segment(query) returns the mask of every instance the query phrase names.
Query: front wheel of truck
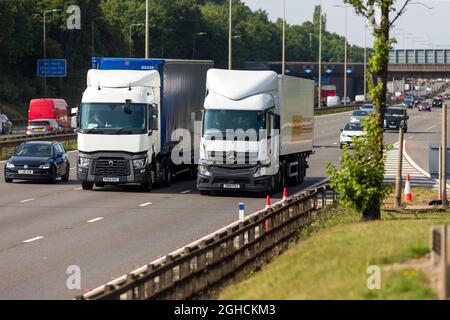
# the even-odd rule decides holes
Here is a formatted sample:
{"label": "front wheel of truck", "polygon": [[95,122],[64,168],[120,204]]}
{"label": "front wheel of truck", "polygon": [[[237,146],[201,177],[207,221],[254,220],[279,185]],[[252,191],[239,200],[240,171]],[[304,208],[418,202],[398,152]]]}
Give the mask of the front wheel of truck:
{"label": "front wheel of truck", "polygon": [[82,182],[82,189],[85,190],[92,190],[94,185],[94,183],[93,182],[89,182],[85,181],[87,182]]}
{"label": "front wheel of truck", "polygon": [[200,190],[200,194],[204,196],[206,196],[210,194],[210,191],[204,190]]}

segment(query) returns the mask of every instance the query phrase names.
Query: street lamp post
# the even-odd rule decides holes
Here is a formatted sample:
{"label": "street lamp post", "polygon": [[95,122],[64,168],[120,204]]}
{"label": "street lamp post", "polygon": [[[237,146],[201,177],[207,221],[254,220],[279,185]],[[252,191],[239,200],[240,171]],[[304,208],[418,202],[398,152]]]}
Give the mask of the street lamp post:
{"label": "street lamp post", "polygon": [[146,4],[145,23],[145,59],[148,59],[149,57],[149,4],[148,0],[146,0]]}
{"label": "street lamp post", "polygon": [[199,36],[203,36],[207,34],[204,32],[198,32],[200,33],[195,33],[193,36],[193,46],[192,59],[196,58],[195,57],[195,51],[196,37]]}
{"label": "street lamp post", "polygon": [[365,29],[364,48],[364,100],[368,99],[367,98],[367,28],[368,30],[367,23],[365,25]]}
{"label": "street lamp post", "polygon": [[348,105],[347,104],[347,39],[348,15],[347,10],[349,6],[347,5],[333,5],[336,7],[340,7],[345,9],[345,34],[344,53],[344,106]]}
{"label": "street lamp post", "polygon": [[46,15],[47,13],[51,13],[60,12],[61,10],[62,9],[57,9],[44,10],[43,15],[43,43],[44,63],[44,97],[45,99],[47,95],[46,80],[46,72],[47,74],[46,65]]}
{"label": "street lamp post", "polygon": [[321,108],[322,90],[321,86],[322,74],[322,0],[320,0],[319,29],[319,61],[318,80],[318,107]]}
{"label": "street lamp post", "polygon": [[286,76],[285,75],[285,47],[286,41],[285,43],[286,29],[286,0],[283,0],[283,19],[282,38],[282,77]]}
{"label": "street lamp post", "polygon": [[229,17],[228,43],[228,69],[231,70],[232,70],[232,0],[229,0]]}
{"label": "street lamp post", "polygon": [[145,24],[141,23],[134,23],[136,24],[131,24],[129,27],[129,56],[131,59],[132,55],[132,28],[136,26],[141,26]]}

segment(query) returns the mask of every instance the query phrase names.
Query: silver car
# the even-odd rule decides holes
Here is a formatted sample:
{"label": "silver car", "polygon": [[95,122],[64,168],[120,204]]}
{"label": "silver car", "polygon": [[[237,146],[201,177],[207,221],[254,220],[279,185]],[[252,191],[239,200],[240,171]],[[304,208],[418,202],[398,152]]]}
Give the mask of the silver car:
{"label": "silver car", "polygon": [[63,132],[63,128],[58,124],[56,120],[52,119],[35,119],[37,120],[32,120],[28,125],[26,129],[26,134],[29,135],[54,135],[59,134]]}
{"label": "silver car", "polygon": [[0,114],[0,134],[11,134],[12,132],[12,123],[5,114]]}
{"label": "silver car", "polygon": [[351,115],[350,122],[353,123],[359,122],[365,118],[365,117],[369,115],[369,112],[364,110],[356,110],[351,113]]}

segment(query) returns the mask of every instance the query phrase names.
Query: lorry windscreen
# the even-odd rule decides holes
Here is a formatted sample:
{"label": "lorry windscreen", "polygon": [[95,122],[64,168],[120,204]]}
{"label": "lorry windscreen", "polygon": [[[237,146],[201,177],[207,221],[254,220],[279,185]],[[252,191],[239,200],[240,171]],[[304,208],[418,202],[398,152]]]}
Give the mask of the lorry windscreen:
{"label": "lorry windscreen", "polygon": [[250,129],[255,130],[257,134],[260,129],[265,129],[266,127],[265,115],[258,111],[227,110],[205,110],[204,119],[204,132],[213,131],[218,131],[225,133],[229,130],[241,130],[246,131]]}
{"label": "lorry windscreen", "polygon": [[128,108],[124,103],[85,103],[81,105],[80,130],[85,133],[114,134],[143,134],[147,132],[147,109],[146,104],[130,104]]}

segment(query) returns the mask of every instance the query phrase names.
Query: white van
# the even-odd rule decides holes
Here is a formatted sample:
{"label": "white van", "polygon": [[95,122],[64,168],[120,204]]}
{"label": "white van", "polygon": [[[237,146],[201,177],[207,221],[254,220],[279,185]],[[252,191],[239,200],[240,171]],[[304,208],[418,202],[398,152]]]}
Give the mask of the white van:
{"label": "white van", "polygon": [[341,100],[339,96],[328,96],[327,99],[327,107],[340,106],[341,104]]}

